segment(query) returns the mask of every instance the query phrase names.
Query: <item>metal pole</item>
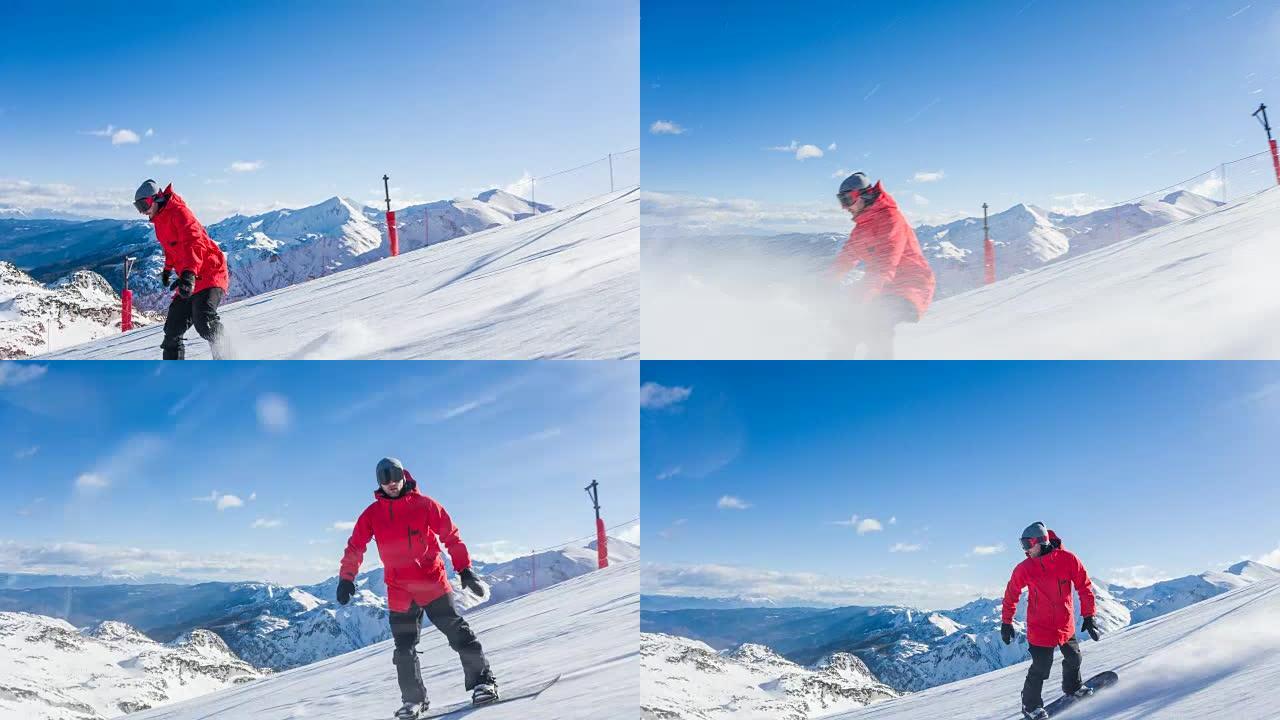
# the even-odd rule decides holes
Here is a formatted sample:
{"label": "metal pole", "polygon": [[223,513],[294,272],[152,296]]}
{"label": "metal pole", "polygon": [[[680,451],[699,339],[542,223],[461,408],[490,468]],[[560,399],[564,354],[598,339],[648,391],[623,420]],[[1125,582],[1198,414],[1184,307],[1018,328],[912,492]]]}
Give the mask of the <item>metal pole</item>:
{"label": "metal pole", "polygon": [[384,182],[384,189],[386,205],[387,212],[391,212],[391,208],[389,196],[389,175],[384,174],[383,178]]}
{"label": "metal pole", "polygon": [[124,262],[123,284],[121,296],[122,308],[121,323],[122,333],[127,332],[132,329],[132,292],[129,286],[129,277],[132,266],[137,258],[126,256]]}
{"label": "metal pole", "polygon": [[393,257],[398,256],[398,234],[396,226],[395,214],[391,209],[389,194],[389,176],[384,174],[383,178],[384,182],[384,188],[387,211],[386,216],[389,244],[389,255]]}
{"label": "metal pole", "polygon": [[[1259,108],[1252,115],[1261,122],[1266,132],[1269,146],[1272,156],[1277,182],[1280,185],[1280,150],[1278,150],[1276,141],[1272,136],[1265,104],[1260,104]],[[1261,118],[1256,117],[1261,114]]]}
{"label": "metal pole", "polygon": [[609,159],[610,185],[610,193],[614,192],[614,175],[612,159],[613,156],[611,152],[608,157]]}
{"label": "metal pole", "polygon": [[989,236],[988,211],[988,204],[984,202],[983,206],[984,226],[984,284],[992,284],[995,280],[995,269],[994,246]]}

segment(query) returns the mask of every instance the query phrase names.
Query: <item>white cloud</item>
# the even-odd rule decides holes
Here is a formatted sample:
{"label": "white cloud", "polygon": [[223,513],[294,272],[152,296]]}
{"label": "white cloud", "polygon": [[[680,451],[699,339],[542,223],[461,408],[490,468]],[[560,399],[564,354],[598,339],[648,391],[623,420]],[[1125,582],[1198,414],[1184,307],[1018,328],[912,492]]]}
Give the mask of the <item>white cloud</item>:
{"label": "white cloud", "polygon": [[794,153],[797,160],[802,161],[806,159],[823,157],[823,152],[821,148],[812,144],[801,144],[794,139],[789,145],[768,147],[767,150],[781,152]]}
{"label": "white cloud", "polygon": [[236,507],[241,507],[245,504],[239,497],[233,494],[227,494],[219,493],[215,488],[207,497],[199,497],[193,498],[194,501],[201,502],[209,502],[214,503],[218,511]]}
{"label": "white cloud", "polygon": [[679,528],[687,524],[687,518],[680,518],[673,521],[671,525],[663,529],[658,532],[659,537],[666,539],[671,539]]}
{"label": "white cloud", "polygon": [[1260,556],[1256,561],[1262,564],[1275,568],[1280,569],[1280,544],[1277,548]]}
{"label": "white cloud", "polygon": [[41,504],[46,500],[42,497],[37,497],[26,505],[18,509],[16,513],[21,516],[28,516]]}
{"label": "white cloud", "polygon": [[796,152],[796,159],[802,161],[806,159],[823,157],[824,154],[822,149],[812,144],[807,144],[798,148]]}
{"label": "white cloud", "polygon": [[837,144],[833,142],[827,147],[827,151],[829,151],[833,152],[837,150]]}
{"label": "white cloud", "polygon": [[115,131],[114,125],[108,124],[105,128],[100,130],[80,131],[79,134],[101,137],[111,137]]}
{"label": "white cloud", "polygon": [[144,136],[147,137],[151,137],[155,134],[153,128],[149,128],[145,131]]}
{"label": "white cloud", "polygon": [[1005,550],[1005,545],[1001,543],[994,545],[982,545],[973,547],[972,554],[977,555],[992,555],[1006,551]]}
{"label": "white cloud", "polygon": [[911,544],[898,542],[890,547],[889,551],[895,553],[903,552],[904,553],[917,552],[924,548],[922,544]]}
{"label": "white cloud", "polygon": [[334,522],[330,529],[333,531],[350,531],[354,529],[356,523],[353,521],[342,521],[338,522]]}
{"label": "white cloud", "polygon": [[1187,188],[1190,192],[1203,196],[1217,199],[1221,194],[1224,182],[1215,174],[1200,182],[1194,184]]}
{"label": "white cloud", "polygon": [[917,193],[912,193],[912,199],[914,203],[920,206],[925,206],[929,205],[929,200],[925,197]]}
{"label": "white cloud", "polygon": [[231,494],[225,494],[218,497],[215,504],[218,511],[222,511],[231,508],[241,507],[245,504],[238,496]]}
{"label": "white cloud", "polygon": [[71,185],[60,183],[34,183],[25,180],[11,179],[0,179],[0,204],[27,209],[38,208],[50,208],[97,218],[121,218],[136,219],[138,215],[132,204],[132,188],[110,188],[89,192],[83,191]]}
{"label": "white cloud", "polygon": [[888,522],[889,525],[895,525],[896,523],[896,516],[891,516],[891,517]]}
{"label": "white cloud", "polygon": [[780,605],[834,606],[891,604],[923,608],[953,608],[982,596],[993,596],[1001,590],[997,587],[982,587],[925,580],[876,576],[841,578],[828,573],[792,572],[712,564],[675,565],[646,563],[642,571],[642,592],[649,594],[665,594],[706,597],[726,597],[745,596],[770,598]]}
{"label": "white cloud", "polygon": [[736,497],[728,495],[724,495],[717,501],[717,508],[721,509],[744,510],[750,508],[750,504]]}
{"label": "white cloud", "polygon": [[658,231],[679,230],[678,236],[697,236],[709,234],[731,234],[740,230],[756,233],[813,232],[841,230],[848,233],[848,214],[842,212],[835,200],[796,204],[781,204],[763,203],[752,199],[703,197],[678,194],[643,191],[640,196],[642,224],[651,238]]}
{"label": "white cloud", "polygon": [[251,492],[251,493],[248,499],[249,501],[253,501],[256,500],[256,490],[255,492]]}
{"label": "white cloud", "polygon": [[283,520],[276,519],[258,518],[252,523],[251,527],[256,529],[259,528],[275,528],[279,527],[283,524]]}
{"label": "white cloud", "polygon": [[650,133],[656,135],[678,135],[686,133],[686,129],[674,122],[661,120],[657,120],[650,127]]}
{"label": "white cloud", "polygon": [[90,491],[102,489],[109,485],[109,481],[101,475],[96,473],[83,473],[76,478],[75,484],[77,489],[83,491]]}
{"label": "white cloud", "polygon": [[265,164],[261,161],[234,161],[229,168],[230,171],[240,173],[254,172],[262,168]]}
{"label": "white cloud", "polygon": [[1048,209],[1052,212],[1067,215],[1081,215],[1112,206],[1115,204],[1087,193],[1070,193],[1068,194],[1056,195],[1052,197],[1057,202]]}
{"label": "white cloud", "polygon": [[169,166],[178,164],[179,158],[156,154],[146,161],[146,165],[162,165]]}
{"label": "white cloud", "polygon": [[155,574],[197,582],[218,580],[227,581],[255,580],[291,584],[317,582],[333,574],[333,560],[330,556],[311,559],[293,554],[282,556],[201,551],[191,553],[152,547],[143,548],[110,546],[78,542],[62,542],[39,544],[0,540],[0,572],[22,572],[44,574],[90,575],[99,573],[114,574],[126,573],[143,576]]}
{"label": "white cloud", "polygon": [[135,144],[141,142],[138,134],[128,129],[120,129],[110,136],[112,145]]}
{"label": "white cloud", "polygon": [[21,460],[29,458],[35,455],[40,449],[38,445],[16,450],[14,454],[15,459]]}
{"label": "white cloud", "polygon": [[533,182],[535,178],[528,170],[524,170],[520,178],[506,185],[502,188],[504,192],[524,198],[529,198],[533,193],[532,191],[536,189]]}
{"label": "white cloud", "polygon": [[681,403],[691,395],[692,388],[673,386],[669,387],[653,382],[647,382],[642,384],[640,391],[640,406],[644,409],[663,409]]}
{"label": "white cloud", "polygon": [[281,395],[274,393],[264,393],[258,397],[256,405],[257,417],[260,427],[265,430],[278,433],[286,430],[290,427],[292,420],[291,409],[287,400]]}
{"label": "white cloud", "polygon": [[640,545],[641,541],[641,532],[640,523],[637,522],[616,533],[615,537],[619,539],[634,545]]}
{"label": "white cloud", "polygon": [[883,525],[877,520],[873,518],[866,518],[860,521],[859,521],[856,529],[857,535],[864,535],[873,532],[878,532],[883,530]]}
{"label": "white cloud", "polygon": [[682,466],[674,466],[657,474],[656,478],[658,481],[662,481],[678,476],[682,471]]}
{"label": "white cloud", "polygon": [[20,385],[37,379],[43,376],[47,370],[47,366],[35,364],[28,362],[0,361],[0,387]]}
{"label": "white cloud", "polygon": [[844,168],[840,168],[831,174],[831,179],[843,179],[847,177],[853,172]]}
{"label": "white cloud", "polygon": [[927,183],[940,181],[945,178],[945,173],[943,170],[931,171],[924,171],[923,170],[915,173],[912,180],[917,183]]}
{"label": "white cloud", "polygon": [[1173,576],[1146,565],[1137,565],[1127,567],[1111,568],[1105,580],[1109,583],[1132,588],[1149,586],[1157,582],[1172,579]]}

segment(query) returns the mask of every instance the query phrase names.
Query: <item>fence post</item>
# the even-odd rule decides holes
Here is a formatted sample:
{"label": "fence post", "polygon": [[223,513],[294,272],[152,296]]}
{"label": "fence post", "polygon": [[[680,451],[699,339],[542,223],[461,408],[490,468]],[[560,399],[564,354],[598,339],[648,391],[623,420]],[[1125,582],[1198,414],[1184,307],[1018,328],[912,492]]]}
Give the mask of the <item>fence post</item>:
{"label": "fence post", "polygon": [[124,269],[123,286],[121,296],[122,305],[121,328],[122,333],[132,330],[132,292],[129,288],[129,275],[136,258],[125,256]]}
{"label": "fence post", "polygon": [[389,255],[393,257],[398,256],[398,239],[397,230],[395,224],[395,215],[391,208],[389,196],[389,176],[385,174],[383,177],[387,211],[386,216],[390,249]]}
{"label": "fence post", "polygon": [[995,267],[994,246],[989,236],[988,217],[987,213],[988,209],[988,204],[984,202],[983,206],[984,216],[984,284],[991,284],[995,282]]}

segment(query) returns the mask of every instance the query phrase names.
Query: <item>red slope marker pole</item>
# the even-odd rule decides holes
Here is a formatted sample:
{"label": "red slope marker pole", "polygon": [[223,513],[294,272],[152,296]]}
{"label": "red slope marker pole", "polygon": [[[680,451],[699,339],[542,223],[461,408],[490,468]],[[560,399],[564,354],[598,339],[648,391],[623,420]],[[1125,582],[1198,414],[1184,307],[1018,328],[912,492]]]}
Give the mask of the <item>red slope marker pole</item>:
{"label": "red slope marker pole", "polygon": [[982,207],[984,211],[984,284],[991,284],[995,282],[995,261],[994,246],[989,236],[988,218],[987,215],[988,206],[985,202]]}
{"label": "red slope marker pole", "polygon": [[122,306],[121,307],[121,327],[122,333],[132,330],[132,292],[129,288],[128,285],[131,268],[136,258],[132,257],[125,257],[124,264],[124,274],[123,287],[121,295]]}
{"label": "red slope marker pole", "polygon": [[389,196],[389,176],[384,174],[383,178],[384,182],[384,189],[386,200],[387,211],[386,215],[390,248],[389,256],[394,257],[398,255],[398,235],[395,223],[395,213],[391,210],[391,206]]}
{"label": "red slope marker pole", "polygon": [[1265,104],[1260,104],[1260,107],[1252,115],[1261,122],[1266,132],[1271,153],[1275,172],[1277,180],[1277,184],[1280,184],[1280,152],[1277,148],[1277,142],[1272,136]]}
{"label": "red slope marker pole", "polygon": [[608,567],[607,538],[605,531],[605,526],[600,515],[600,506],[598,500],[598,482],[594,480],[585,489],[592,501],[594,507],[596,519],[597,549],[598,568],[601,569]]}

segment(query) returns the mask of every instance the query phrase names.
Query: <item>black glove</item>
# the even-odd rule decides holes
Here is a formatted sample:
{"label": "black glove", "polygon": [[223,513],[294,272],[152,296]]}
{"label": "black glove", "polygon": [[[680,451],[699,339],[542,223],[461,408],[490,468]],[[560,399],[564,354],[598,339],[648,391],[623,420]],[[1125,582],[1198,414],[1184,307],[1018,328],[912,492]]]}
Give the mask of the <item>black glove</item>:
{"label": "black glove", "polygon": [[1100,632],[1095,624],[1093,616],[1087,616],[1083,618],[1082,629],[1087,632],[1093,641],[1098,641],[1100,637]]}
{"label": "black glove", "polygon": [[470,568],[466,568],[459,573],[460,580],[463,587],[471,592],[478,597],[482,598],[485,597],[485,589],[475,574]]}
{"label": "black glove", "polygon": [[168,268],[163,269],[161,277],[162,283],[165,287],[171,287],[172,271]]}
{"label": "black glove", "polygon": [[176,289],[179,297],[185,299],[190,297],[194,289],[196,274],[192,271],[188,270],[182,272],[179,279],[176,284]]}
{"label": "black glove", "polygon": [[1008,623],[1001,624],[1001,637],[1004,644],[1009,645],[1012,641],[1015,635],[1013,625]]}
{"label": "black glove", "polygon": [[341,579],[337,587],[337,599],[340,604],[345,605],[350,601],[351,596],[355,593],[356,589],[353,580]]}

